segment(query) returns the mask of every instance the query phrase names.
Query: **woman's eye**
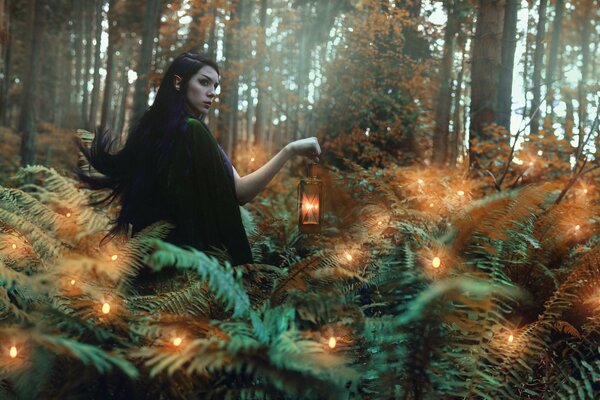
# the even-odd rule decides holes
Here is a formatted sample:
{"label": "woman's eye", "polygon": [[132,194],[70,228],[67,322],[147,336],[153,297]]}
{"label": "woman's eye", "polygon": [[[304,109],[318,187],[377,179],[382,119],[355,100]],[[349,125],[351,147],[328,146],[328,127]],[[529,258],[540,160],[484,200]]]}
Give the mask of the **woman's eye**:
{"label": "woman's eye", "polygon": [[200,80],[200,84],[204,86],[208,85],[208,81],[204,79],[202,80]]}

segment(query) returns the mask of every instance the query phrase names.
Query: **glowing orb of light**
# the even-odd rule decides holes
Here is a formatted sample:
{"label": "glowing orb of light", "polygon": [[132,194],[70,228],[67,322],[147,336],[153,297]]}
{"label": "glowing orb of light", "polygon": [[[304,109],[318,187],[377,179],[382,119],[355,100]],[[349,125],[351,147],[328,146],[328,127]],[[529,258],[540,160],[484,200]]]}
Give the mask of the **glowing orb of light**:
{"label": "glowing orb of light", "polygon": [[466,193],[462,190],[460,190],[456,193],[460,196],[464,196],[465,194]]}
{"label": "glowing orb of light", "polygon": [[575,228],[575,230],[580,230],[580,225],[576,225]]}
{"label": "glowing orb of light", "polygon": [[328,342],[328,344],[331,349],[335,348],[336,344],[337,343],[335,338],[333,337],[331,337]]}
{"label": "glowing orb of light", "polygon": [[253,156],[250,160],[250,162],[254,162],[255,160],[255,159]]}
{"label": "glowing orb of light", "polygon": [[420,179],[420,177],[417,181],[421,186],[424,182],[423,179]]}
{"label": "glowing orb of light", "polygon": [[102,311],[104,314],[108,314],[110,311],[110,304],[108,303],[104,303],[102,307]]}
{"label": "glowing orb of light", "polygon": [[75,284],[75,280],[73,278],[70,282],[71,285],[74,285]]}
{"label": "glowing orb of light", "polygon": [[118,255],[114,254],[116,255],[112,255],[111,260],[114,261],[118,259]]}
{"label": "glowing orb of light", "polygon": [[509,335],[508,340],[509,343],[512,343],[514,339],[514,337],[511,333],[511,335]]}
{"label": "glowing orb of light", "polygon": [[430,202],[429,207],[433,208],[431,207],[434,207],[434,203],[431,203]]}
{"label": "glowing orb of light", "polygon": [[66,216],[66,217],[70,217],[71,215],[71,213],[67,213]]}
{"label": "glowing orb of light", "polygon": [[180,337],[176,337],[173,341],[174,346],[180,346],[182,342],[182,338]]}
{"label": "glowing orb of light", "polygon": [[439,257],[434,257],[432,261],[432,264],[433,268],[439,268],[441,264],[441,261]]}
{"label": "glowing orb of light", "polygon": [[348,261],[352,261],[353,259],[352,255],[351,255],[347,252],[345,252],[345,256]]}
{"label": "glowing orb of light", "polygon": [[17,353],[17,348],[14,346],[12,346],[9,351],[9,354],[11,358],[15,358],[16,357],[18,352]]}
{"label": "glowing orb of light", "polygon": [[16,244],[13,243],[11,247],[13,248],[11,249],[16,249],[17,248]]}

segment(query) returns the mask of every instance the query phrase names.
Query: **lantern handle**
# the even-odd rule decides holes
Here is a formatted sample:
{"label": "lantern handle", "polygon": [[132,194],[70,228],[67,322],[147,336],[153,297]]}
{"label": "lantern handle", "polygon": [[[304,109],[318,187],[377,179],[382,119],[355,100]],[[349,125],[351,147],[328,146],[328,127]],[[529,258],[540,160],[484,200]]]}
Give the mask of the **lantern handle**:
{"label": "lantern handle", "polygon": [[309,161],[307,165],[307,176],[312,178],[316,178],[317,176],[315,167],[317,163],[310,161]]}

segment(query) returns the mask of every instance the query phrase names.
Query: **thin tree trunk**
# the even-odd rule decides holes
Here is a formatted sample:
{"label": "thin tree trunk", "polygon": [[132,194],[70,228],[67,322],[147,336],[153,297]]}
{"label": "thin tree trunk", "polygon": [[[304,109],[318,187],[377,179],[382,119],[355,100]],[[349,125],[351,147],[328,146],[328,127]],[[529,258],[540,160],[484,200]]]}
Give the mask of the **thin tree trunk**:
{"label": "thin tree trunk", "polygon": [[[22,134],[21,147],[21,165],[24,166],[35,163],[35,148],[36,130],[35,121],[36,117],[35,112],[35,95],[37,84],[37,77],[41,63],[29,62],[26,65],[26,73],[24,77],[23,91],[21,99],[21,111],[19,123],[19,130]],[[41,47],[45,26],[45,0],[32,0],[30,8],[30,26],[34,28],[31,31],[29,43],[29,60],[35,60],[41,53]]]}
{"label": "thin tree trunk", "polygon": [[[74,29],[75,51],[74,55],[75,61],[75,75],[74,98],[75,106],[79,107],[75,109],[80,109],[82,102],[82,88],[83,84],[82,79],[82,70],[84,58],[83,46],[84,30],[83,21],[85,17],[84,10],[84,4],[80,1],[75,1],[75,25]],[[77,122],[78,126],[80,123],[79,119],[83,117],[81,114],[77,113],[79,117]]]}
{"label": "thin tree trunk", "polygon": [[554,81],[556,66],[557,66],[558,52],[562,27],[562,20],[564,8],[564,0],[556,0],[555,11],[555,16],[553,24],[553,28],[547,70],[547,106],[550,106],[550,111],[548,115],[550,119],[550,123],[552,122],[554,110]]}
{"label": "thin tree trunk", "polygon": [[83,127],[89,120],[89,98],[90,94],[88,88],[88,84],[90,77],[90,71],[92,63],[92,53],[93,49],[92,40],[92,28],[94,24],[94,6],[93,2],[88,2],[85,6],[85,13],[84,17],[86,46],[85,57],[85,64],[83,78],[82,105],[81,111],[82,119],[82,123]]}
{"label": "thin tree trunk", "polygon": [[[266,90],[266,86],[264,65],[264,57],[260,57],[257,69],[257,100],[254,129],[254,145],[261,145],[265,136],[264,135],[264,128],[265,124],[264,117],[264,90]],[[268,0],[261,0],[260,11],[260,27],[257,40],[257,47],[258,51],[266,51],[266,22],[267,16]]]}
{"label": "thin tree trunk", "polygon": [[94,65],[94,69],[93,88],[91,98],[89,125],[89,129],[93,130],[97,129],[97,116],[100,92],[100,85],[101,51],[101,43],[103,12],[102,7],[104,0],[96,0],[95,27],[95,42]]}
{"label": "thin tree trunk", "polygon": [[503,15],[504,11],[502,2],[494,0],[480,0],[473,49],[471,96],[471,121],[469,141],[469,147],[470,167],[477,167],[479,163],[479,155],[474,150],[474,141],[489,142],[495,139],[487,132],[488,126],[496,121],[499,71],[501,58]]}
{"label": "thin tree trunk", "polygon": [[449,162],[451,168],[455,167],[459,153],[459,149],[463,139],[463,127],[461,115],[461,105],[460,103],[462,95],[462,86],[464,78],[464,73],[466,57],[465,41],[463,36],[459,33],[458,39],[460,48],[462,49],[461,66],[460,66],[456,82],[456,86],[454,100],[453,131],[450,149],[451,150]]}
{"label": "thin tree trunk", "polygon": [[136,121],[141,117],[147,108],[148,99],[149,79],[148,81],[152,60],[152,52],[156,31],[156,27],[158,20],[160,0],[148,0],[144,18],[142,44],[139,62],[137,70],[138,76],[135,84],[134,95],[133,120]]}
{"label": "thin tree trunk", "polygon": [[520,0],[506,0],[505,8],[502,44],[501,68],[499,82],[498,105],[498,114],[497,121],[498,125],[504,126],[509,133],[511,128],[512,96],[512,89],[514,62],[514,57],[516,45],[517,16],[519,8]]}
{"label": "thin tree trunk", "polygon": [[582,60],[581,79],[578,89],[579,111],[579,129],[578,154],[582,154],[585,138],[585,128],[587,121],[587,89],[590,60],[590,50],[589,50],[591,31],[591,19],[587,17],[591,14],[591,1],[588,0],[582,3],[585,8],[584,12],[583,25],[581,33]]}
{"label": "thin tree trunk", "polygon": [[113,103],[115,72],[115,56],[117,37],[116,39],[117,31],[112,24],[115,12],[114,7],[117,0],[111,0],[110,2],[108,15],[109,25],[109,33],[107,53],[106,74],[103,97],[101,121],[100,126],[100,131],[103,132],[113,127],[108,126],[111,119]]}
{"label": "thin tree trunk", "polygon": [[121,93],[120,104],[114,124],[115,130],[118,134],[121,142],[126,136],[123,130],[124,126],[125,116],[126,111],[129,92],[129,86],[128,73],[129,69],[126,65],[122,73],[121,86]]}
{"label": "thin tree trunk", "polygon": [[0,81],[0,123],[3,125],[8,125],[8,90],[10,83],[10,72],[11,50],[10,44],[12,37],[11,33],[12,27],[9,10],[10,0],[0,0],[0,56],[2,59],[2,68],[0,71],[2,78]]}
{"label": "thin tree trunk", "polygon": [[539,131],[539,125],[541,94],[543,61],[546,18],[547,0],[540,0],[538,22],[536,36],[536,46],[534,56],[534,66],[532,87],[533,97],[531,105],[530,116],[531,119],[530,130],[531,135],[537,135]]}
{"label": "thin tree trunk", "polygon": [[446,163],[448,153],[449,131],[451,100],[451,92],[452,70],[455,46],[456,36],[458,29],[458,22],[454,13],[455,11],[454,2],[447,9],[448,20],[444,36],[444,46],[442,59],[440,69],[440,85],[438,95],[438,101],[436,109],[434,134],[433,139],[433,163],[441,167]]}

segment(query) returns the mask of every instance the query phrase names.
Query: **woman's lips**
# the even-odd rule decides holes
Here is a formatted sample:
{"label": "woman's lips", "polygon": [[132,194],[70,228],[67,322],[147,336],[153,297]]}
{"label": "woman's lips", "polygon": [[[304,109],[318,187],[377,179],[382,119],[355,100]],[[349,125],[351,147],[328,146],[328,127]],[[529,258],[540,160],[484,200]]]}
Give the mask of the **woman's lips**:
{"label": "woman's lips", "polygon": [[206,107],[210,107],[212,103],[210,102],[203,102],[203,103]]}

